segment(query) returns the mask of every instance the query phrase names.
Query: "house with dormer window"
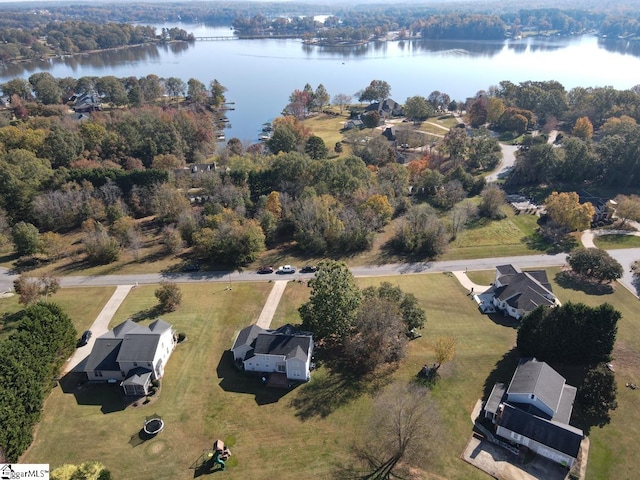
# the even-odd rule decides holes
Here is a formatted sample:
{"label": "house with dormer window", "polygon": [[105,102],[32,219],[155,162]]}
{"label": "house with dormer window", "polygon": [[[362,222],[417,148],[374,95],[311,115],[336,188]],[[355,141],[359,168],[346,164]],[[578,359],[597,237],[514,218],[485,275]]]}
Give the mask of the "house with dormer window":
{"label": "house with dormer window", "polygon": [[288,324],[274,330],[268,330],[255,325],[248,326],[239,332],[231,350],[233,354],[236,366],[250,372],[271,373],[277,373],[286,375],[287,380],[298,381],[306,381],[310,379],[311,362],[314,344],[312,334],[308,332],[303,332]]}
{"label": "house with dormer window", "polygon": [[577,391],[575,387],[568,385],[563,377],[546,363],[532,358],[522,358],[508,386],[503,383],[496,383],[484,407],[484,416],[494,424],[496,435],[507,441],[529,449],[538,454],[570,468],[576,461],[584,436],[583,431],[569,424]]}
{"label": "house with dormer window", "polygon": [[85,364],[84,370],[89,381],[96,382],[119,382],[126,395],[145,395],[149,393],[152,381],[162,377],[168,360],[176,345],[175,333],[171,325],[161,319],[157,319],[147,326],[139,325],[131,320],[127,320],[96,339],[91,352]]}
{"label": "house with dormer window", "polygon": [[496,266],[496,275],[492,290],[493,296],[492,302],[495,308],[516,319],[521,319],[528,313],[541,305],[550,307],[559,306],[560,302],[553,293],[545,271],[541,270],[531,270],[523,271],[512,264]]}

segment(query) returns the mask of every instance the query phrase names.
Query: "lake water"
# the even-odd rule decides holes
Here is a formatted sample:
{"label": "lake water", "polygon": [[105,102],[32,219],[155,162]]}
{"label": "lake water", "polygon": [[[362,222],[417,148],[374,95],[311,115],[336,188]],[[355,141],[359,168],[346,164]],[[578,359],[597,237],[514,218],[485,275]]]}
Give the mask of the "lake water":
{"label": "lake water", "polygon": [[[360,47],[338,48],[305,46],[297,39],[198,41],[192,44],[180,43],[161,46],[146,46],[50,60],[0,66],[0,82],[17,77],[27,77],[39,71],[48,71],[56,77],[73,77],[114,75],[118,77],[143,76],[152,73],[162,77],[196,78],[206,84],[215,78],[228,88],[227,100],[235,103],[235,110],[228,113],[231,126],[226,133],[227,138],[235,137],[249,141],[256,141],[262,124],[278,116],[287,103],[291,92],[309,83],[315,89],[321,82],[332,97],[338,93],[352,94],[364,88],[374,79],[385,80],[391,85],[391,97],[402,104],[410,96],[419,95],[426,96],[434,90],[445,92],[453,99],[462,100],[503,80],[517,83],[528,80],[557,80],[568,89],[578,86],[612,86],[618,89],[627,89],[640,83],[640,45],[586,35],[577,37],[557,37],[489,42],[433,41],[379,42]],[[184,24],[178,26],[198,36],[232,36],[233,32],[228,28]]]}

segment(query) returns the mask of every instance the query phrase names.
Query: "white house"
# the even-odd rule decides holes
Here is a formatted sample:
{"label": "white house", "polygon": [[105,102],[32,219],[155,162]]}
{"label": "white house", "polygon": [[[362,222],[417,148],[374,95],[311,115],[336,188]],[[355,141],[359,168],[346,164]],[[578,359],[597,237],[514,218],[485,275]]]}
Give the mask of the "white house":
{"label": "white house", "polygon": [[290,325],[286,325],[275,330],[266,330],[254,324],[241,330],[238,334],[231,350],[233,354],[236,365],[247,371],[266,373],[277,373],[284,374],[288,380],[299,381],[308,381],[310,378],[311,360],[314,346],[312,333],[306,332],[301,332]]}
{"label": "white house", "polygon": [[496,276],[493,291],[493,304],[495,308],[516,319],[520,319],[528,313],[541,305],[552,307],[561,304],[553,292],[544,270],[535,270],[523,271],[513,265],[502,265],[496,267]]}
{"label": "white house", "polygon": [[120,382],[126,395],[146,395],[149,391],[152,380],[161,378],[164,373],[164,368],[176,344],[174,331],[171,325],[161,319],[157,319],[148,326],[139,325],[131,320],[127,320],[96,339],[91,353],[87,359],[84,370],[89,380],[97,382],[103,381]]}
{"label": "white house", "polygon": [[522,358],[508,387],[501,383],[496,383],[484,407],[485,417],[492,420],[496,428],[496,434],[509,441],[528,448],[538,454],[568,467],[574,464],[578,455],[583,437],[583,432],[569,424],[577,389],[565,383],[565,379],[548,365],[533,358]]}

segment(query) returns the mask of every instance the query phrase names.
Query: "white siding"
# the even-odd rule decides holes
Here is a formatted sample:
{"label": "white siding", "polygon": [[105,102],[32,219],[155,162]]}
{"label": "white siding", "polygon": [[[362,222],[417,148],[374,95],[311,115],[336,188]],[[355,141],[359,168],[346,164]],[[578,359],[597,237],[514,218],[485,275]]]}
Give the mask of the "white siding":
{"label": "white siding", "polygon": [[250,371],[262,372],[269,373],[278,371],[278,365],[285,362],[285,357],[281,355],[258,354],[244,361],[245,370]]}
{"label": "white siding", "polygon": [[287,378],[298,381],[309,380],[310,376],[308,368],[305,362],[295,358],[290,358],[292,359],[287,360]]}
{"label": "white siding", "polygon": [[544,403],[535,395],[531,399],[532,395],[529,393],[520,393],[516,394],[512,393],[508,393],[508,398],[509,402],[529,404],[534,406],[547,414],[552,417],[555,412],[548,406]]}

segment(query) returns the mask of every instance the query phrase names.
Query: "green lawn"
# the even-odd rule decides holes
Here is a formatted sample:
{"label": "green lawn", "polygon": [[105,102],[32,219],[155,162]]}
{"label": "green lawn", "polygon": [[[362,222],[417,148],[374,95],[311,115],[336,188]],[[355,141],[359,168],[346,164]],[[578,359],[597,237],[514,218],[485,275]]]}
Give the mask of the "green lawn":
{"label": "green lawn", "polygon": [[613,249],[632,248],[636,248],[640,247],[640,237],[631,235],[625,235],[612,234],[608,235],[595,236],[594,240],[594,244],[599,248],[608,250]]}
{"label": "green lawn", "polygon": [[[374,393],[370,387],[359,390],[341,384],[322,367],[313,373],[311,382],[287,393],[264,389],[257,380],[238,375],[223,356],[239,330],[257,317],[273,283],[236,283],[230,292],[221,284],[182,284],[183,305],[175,312],[162,316],[188,337],[177,348],[167,366],[160,394],[148,406],[122,408],[107,386],[85,391],[77,397],[56,388],[48,398],[36,440],[21,462],[78,463],[89,460],[101,460],[117,478],[134,477],[138,479],[193,478],[192,463],[218,437],[228,442],[234,455],[224,476],[231,478],[271,479],[276,471],[279,478],[333,478],[335,468],[352,460],[351,445],[366,434]],[[515,365],[513,356],[507,355],[515,345],[516,329],[481,314],[452,275],[443,273],[382,278],[358,278],[359,286],[377,285],[385,279],[416,295],[428,315],[422,338],[410,342],[407,356],[393,376],[404,381],[412,380],[423,364],[433,362],[433,345],[436,337],[453,335],[457,340],[455,359],[441,368],[441,378],[431,393],[440,416],[433,419],[440,433],[419,478],[482,479],[487,476],[458,459],[471,433],[470,411],[497,377],[507,381]],[[638,300],[619,285],[611,294],[594,296],[555,282],[556,269],[548,270],[555,291],[562,301],[582,301],[593,306],[608,301],[623,313],[613,360],[619,385],[619,407],[613,414],[610,426],[592,429],[588,478],[634,478],[635,440],[640,432],[640,406],[636,392],[623,387],[626,382],[640,383],[640,320],[637,315]],[[156,303],[151,285],[134,289],[116,314],[114,324],[131,317],[148,320]],[[272,326],[298,322],[297,307],[308,298],[309,290],[305,283],[289,282],[274,318]],[[136,436],[146,416],[158,412],[166,421],[166,429],[156,438],[140,444]],[[493,272],[470,272],[471,278],[482,283],[493,277]],[[104,295],[93,307],[83,306],[94,316],[109,295]],[[96,298],[75,293],[77,298]]]}
{"label": "green lawn", "polygon": [[[67,288],[59,290],[55,295],[49,297],[49,301],[59,304],[69,316],[79,334],[89,328],[108,300],[114,293],[116,287],[101,287],[95,288],[77,287],[75,288]],[[22,310],[23,306],[18,303],[18,295],[7,298],[0,299],[0,339],[10,334],[15,327],[14,321],[15,317],[14,314]]]}
{"label": "green lawn", "polygon": [[[233,461],[225,474],[229,478],[271,479],[276,471],[279,478],[331,478],[337,466],[350,461],[352,441],[364,435],[372,398],[369,394],[356,395],[345,403],[339,402],[325,418],[314,415],[315,403],[336,385],[323,369],[315,372],[313,381],[277,399],[278,391],[265,391],[256,380],[239,376],[227,362],[220,363],[224,350],[229,348],[237,331],[258,316],[272,283],[236,284],[230,293],[221,285],[190,284],[181,286],[184,295],[182,308],[162,317],[187,334],[187,341],[178,346],[167,367],[160,394],[150,405],[120,409],[118,402],[107,386],[83,394],[79,399],[56,388],[47,401],[38,436],[22,462],[77,463],[92,459],[99,459],[111,470],[115,478],[193,478],[193,471],[187,468],[218,436],[232,443]],[[460,345],[460,355],[444,373],[443,386],[434,395],[437,402],[444,402],[454,417],[442,419],[446,425],[462,433],[464,439],[448,434],[437,447],[439,454],[429,469],[451,478],[484,478],[477,471],[458,460],[454,449],[461,451],[471,426],[468,416],[475,397],[481,394],[483,380],[477,367],[472,377],[454,374],[480,364],[490,368],[506,347],[512,343],[513,331],[493,325],[490,352],[475,358],[478,347],[474,336],[485,332],[483,321],[454,279],[445,275],[402,277],[402,287],[419,295],[424,305],[431,304],[430,327],[434,332],[449,331],[454,321],[456,334],[468,333]],[[155,304],[152,286],[141,286],[133,291],[117,313],[114,324],[128,317],[143,317]],[[296,307],[308,296],[308,287],[294,281],[288,285],[274,322],[297,321]],[[431,343],[425,338],[412,342],[407,360],[395,375],[410,380],[423,363],[431,360]],[[147,415],[157,412],[166,420],[166,428],[157,438],[135,446],[137,433]],[[455,307],[442,311],[446,292],[460,298]],[[454,398],[470,399],[459,402],[451,409]]]}
{"label": "green lawn", "polygon": [[539,249],[545,246],[536,240],[535,232],[538,217],[534,215],[515,215],[511,209],[505,206],[503,210],[507,217],[498,221],[482,217],[477,219],[452,242],[445,253],[437,259],[442,260],[469,259],[478,258],[494,258],[507,256],[526,255],[541,253]]}

